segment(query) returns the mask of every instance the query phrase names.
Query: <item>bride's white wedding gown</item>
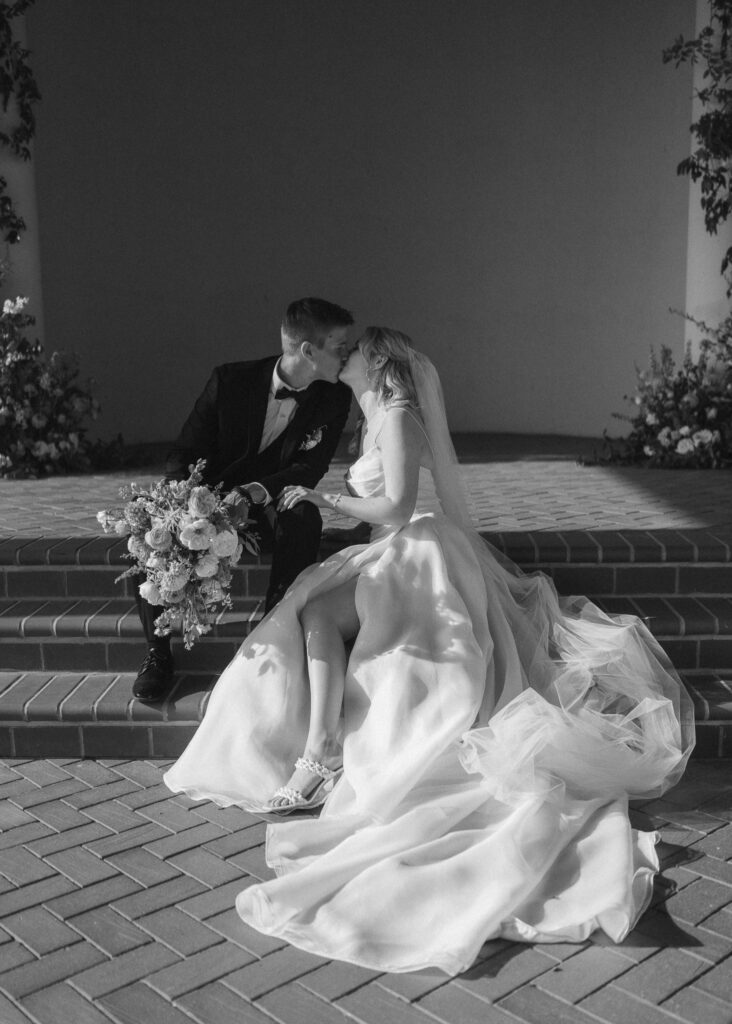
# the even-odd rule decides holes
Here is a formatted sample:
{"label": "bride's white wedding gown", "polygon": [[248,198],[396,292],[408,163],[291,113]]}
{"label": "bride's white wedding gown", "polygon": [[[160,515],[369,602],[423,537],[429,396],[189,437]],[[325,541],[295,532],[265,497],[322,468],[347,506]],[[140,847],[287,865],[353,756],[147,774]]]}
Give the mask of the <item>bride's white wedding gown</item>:
{"label": "bride's white wedding gown", "polygon": [[[598,927],[620,942],[648,904],[656,870],[655,833],[637,833],[628,825],[628,798],[658,794],[679,779],[694,738],[692,704],[659,645],[637,618],[606,615],[584,598],[559,599],[545,576],[520,574],[491,549],[435,511],[418,511],[403,529],[375,528],[370,543],[348,548],[303,572],[282,601],[249,636],[217,683],[201,726],[183,755],[164,777],[168,788],[223,805],[258,808],[288,779],[306,741],[309,695],[304,642],[298,616],[308,597],[357,576],[356,603],[361,626],[348,662],[343,719],[344,773],[318,817],[285,818],[267,829],[266,857],[277,877],[244,889],[235,902],[243,921],[321,956],[354,962],[381,971],[406,971],[435,966],[453,975],[469,967],[485,940],[499,936],[525,941],[582,941]],[[360,497],[383,495],[384,478],[379,447],[372,447],[350,468],[349,488]]]}

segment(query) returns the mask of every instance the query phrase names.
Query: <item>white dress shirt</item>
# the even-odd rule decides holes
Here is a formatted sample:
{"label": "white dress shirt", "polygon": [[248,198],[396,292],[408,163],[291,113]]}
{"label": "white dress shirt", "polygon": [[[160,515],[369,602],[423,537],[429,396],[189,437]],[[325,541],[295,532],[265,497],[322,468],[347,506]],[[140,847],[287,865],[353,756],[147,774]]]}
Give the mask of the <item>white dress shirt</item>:
{"label": "white dress shirt", "polygon": [[304,391],[306,388],[292,388],[281,379],[278,370],[280,362],[279,359],[274,368],[270,388],[261,442],[259,448],[259,453],[267,448],[286,428],[294,416],[298,403],[292,398],[279,399],[275,398],[276,391],[282,387],[295,391]]}
{"label": "white dress shirt", "polygon": [[[281,386],[293,391],[304,391],[306,388],[292,388],[282,380],[278,372],[280,361],[278,360],[274,368],[270,388],[261,441],[258,449],[260,453],[276,440],[289,424],[295,413],[298,403],[292,398],[279,399],[275,397],[276,392]],[[268,504],[273,498],[260,482],[256,481],[251,483],[247,489],[251,499],[258,504]]]}

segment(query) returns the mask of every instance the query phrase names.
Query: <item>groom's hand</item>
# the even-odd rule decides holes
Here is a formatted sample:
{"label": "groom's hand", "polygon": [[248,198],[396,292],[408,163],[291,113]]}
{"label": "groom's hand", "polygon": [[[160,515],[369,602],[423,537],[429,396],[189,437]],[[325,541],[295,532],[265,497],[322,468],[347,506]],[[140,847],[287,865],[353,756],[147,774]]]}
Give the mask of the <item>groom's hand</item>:
{"label": "groom's hand", "polygon": [[236,528],[243,526],[251,520],[250,509],[252,503],[247,494],[242,490],[234,489],[224,498],[223,503],[228,508],[232,525]]}

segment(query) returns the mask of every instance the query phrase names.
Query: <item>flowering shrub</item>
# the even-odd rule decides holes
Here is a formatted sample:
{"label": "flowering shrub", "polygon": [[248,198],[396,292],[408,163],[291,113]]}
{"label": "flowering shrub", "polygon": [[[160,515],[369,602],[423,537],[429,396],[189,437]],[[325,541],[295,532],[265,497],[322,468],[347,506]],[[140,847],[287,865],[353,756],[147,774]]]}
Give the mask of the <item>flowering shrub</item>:
{"label": "flowering shrub", "polygon": [[29,299],[19,297],[4,302],[0,319],[0,477],[37,477],[42,475],[89,469],[91,444],[86,440],[83,425],[86,418],[97,418],[99,406],[88,390],[77,382],[78,370],[75,360],[55,351],[47,361],[40,341],[30,342],[25,336],[26,329],[35,323],[35,318],[24,312]]}
{"label": "flowering shrub", "polygon": [[98,512],[97,518],[105,532],[127,537],[129,557],[136,563],[117,579],[144,574],[139,593],[151,604],[164,606],[164,611],[155,621],[157,635],[168,635],[175,629],[181,629],[186,648],[190,649],[199,637],[210,630],[215,613],[220,609],[231,607],[230,588],[233,568],[238,562],[244,547],[255,555],[259,549],[252,529],[237,532],[231,523],[228,507],[224,505],[220,494],[221,484],[213,489],[201,484],[205,460],[199,460],[191,469],[191,476],[185,481],[159,481],[146,491],[134,484],[122,488],[120,494],[125,503],[122,507]]}
{"label": "flowering shrub", "polygon": [[631,433],[624,439],[606,437],[607,461],[642,462],[649,466],[670,467],[715,468],[732,465],[732,314],[715,329],[688,316],[704,333],[698,360],[694,361],[688,348],[680,367],[676,366],[671,350],[664,346],[658,358],[652,349],[649,370],[638,370],[636,392],[630,399],[637,409],[632,416],[614,415],[631,423]]}

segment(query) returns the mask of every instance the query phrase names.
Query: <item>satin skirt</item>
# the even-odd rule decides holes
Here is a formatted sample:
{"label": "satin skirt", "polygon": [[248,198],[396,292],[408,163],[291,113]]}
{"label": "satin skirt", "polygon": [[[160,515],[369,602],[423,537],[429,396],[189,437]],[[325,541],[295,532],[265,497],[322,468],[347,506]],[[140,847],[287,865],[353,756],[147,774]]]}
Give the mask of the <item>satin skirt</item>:
{"label": "satin skirt", "polygon": [[497,937],[533,942],[582,941],[597,928],[621,942],[649,903],[657,862],[654,833],[639,833],[629,827],[628,799],[659,794],[679,779],[693,744],[693,708],[664,653],[638,618],[608,616],[584,598],[560,600],[546,576],[522,574],[443,517],[416,515],[406,527],[338,553],[301,574],[281,602],[248,637],[214,688],[203,722],[185,752],[164,776],[167,787],[192,797],[257,811],[289,777],[306,740],[309,711],[307,663],[299,614],[309,598],[356,577],[356,607],[361,626],[348,660],[342,724],[344,772],[317,817],[284,818],[267,828],[266,858],[276,877],[243,890],[235,904],[244,922],[316,954],[394,973],[436,966],[452,976],[468,968],[486,940]]}

